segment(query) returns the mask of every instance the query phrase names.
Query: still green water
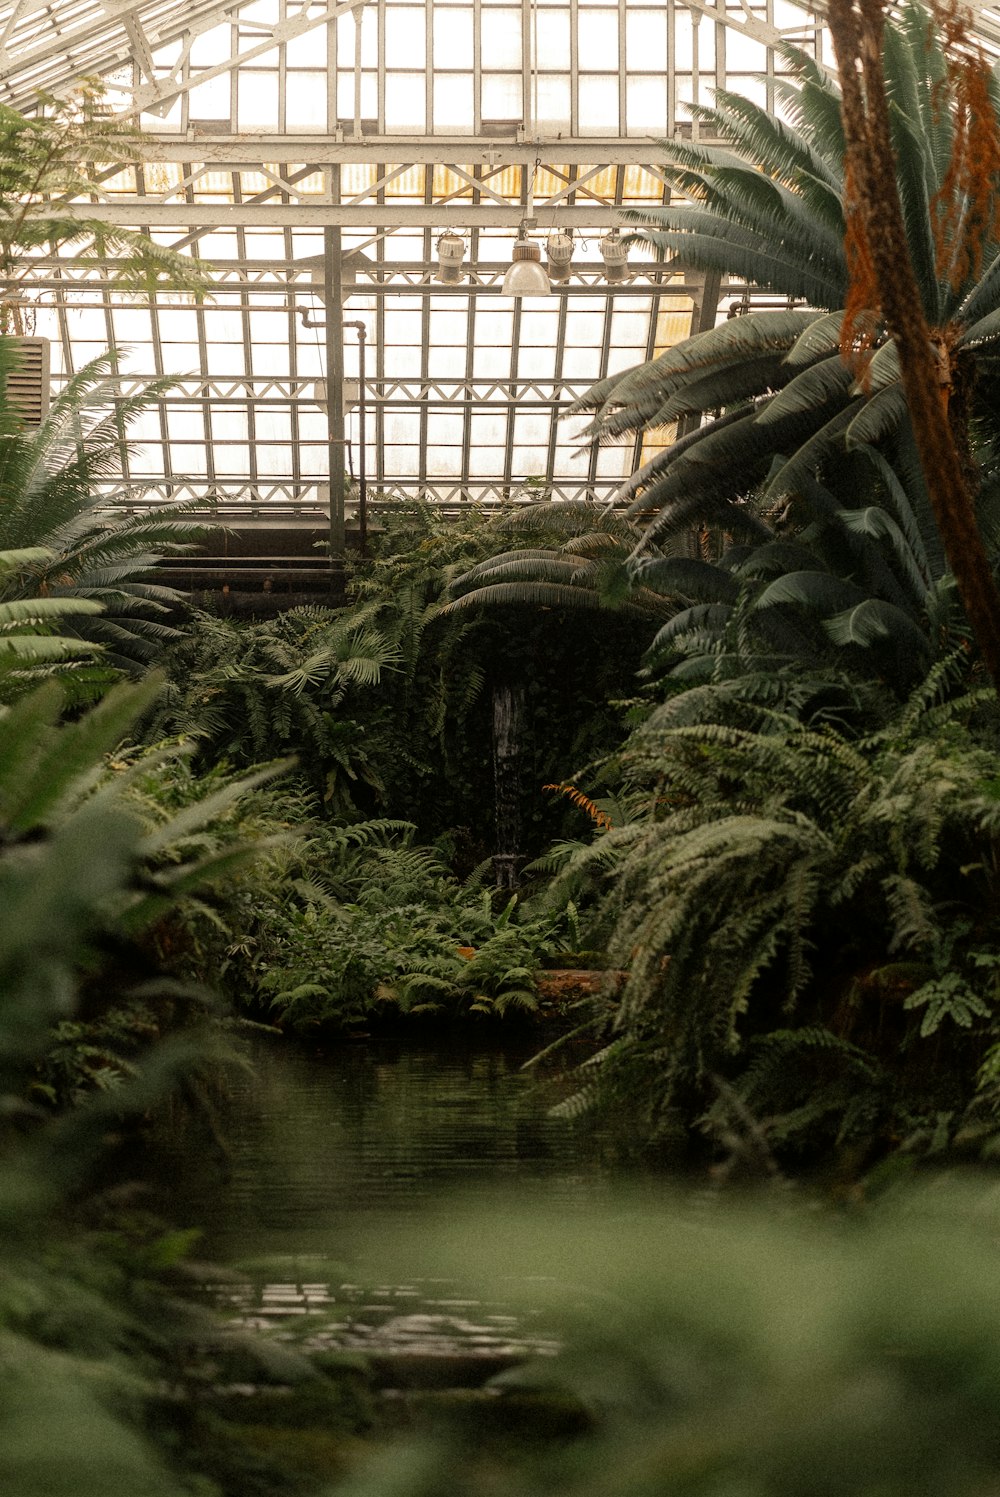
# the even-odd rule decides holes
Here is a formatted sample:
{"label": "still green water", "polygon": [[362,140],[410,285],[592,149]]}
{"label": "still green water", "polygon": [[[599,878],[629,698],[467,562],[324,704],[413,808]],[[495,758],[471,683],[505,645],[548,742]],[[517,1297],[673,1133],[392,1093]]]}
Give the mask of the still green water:
{"label": "still green water", "polygon": [[175,1192],[174,1213],[183,1223],[202,1227],[205,1253],[226,1262],[273,1257],[327,1256],[348,1267],[375,1237],[398,1230],[441,1201],[487,1187],[508,1189],[522,1199],[576,1206],[591,1202],[606,1182],[596,1139],[547,1113],[553,1097],[521,1068],[536,1046],[484,1050],[375,1040],[348,1042],[324,1054],[311,1054],[286,1041],[263,1039],[251,1048],[252,1071],[233,1082],[223,1124],[230,1155],[228,1183],[191,1160]]}

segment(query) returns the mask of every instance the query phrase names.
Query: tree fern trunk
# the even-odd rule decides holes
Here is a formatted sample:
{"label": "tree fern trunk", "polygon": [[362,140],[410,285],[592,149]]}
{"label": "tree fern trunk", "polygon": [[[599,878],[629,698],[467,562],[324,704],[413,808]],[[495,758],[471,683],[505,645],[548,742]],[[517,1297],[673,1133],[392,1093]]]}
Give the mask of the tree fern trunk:
{"label": "tree fern trunk", "polygon": [[524,721],[524,686],[507,681],[495,684],[493,690],[493,746],[496,814],[494,868],[498,888],[515,889],[519,886],[519,872],[522,859],[521,768]]}

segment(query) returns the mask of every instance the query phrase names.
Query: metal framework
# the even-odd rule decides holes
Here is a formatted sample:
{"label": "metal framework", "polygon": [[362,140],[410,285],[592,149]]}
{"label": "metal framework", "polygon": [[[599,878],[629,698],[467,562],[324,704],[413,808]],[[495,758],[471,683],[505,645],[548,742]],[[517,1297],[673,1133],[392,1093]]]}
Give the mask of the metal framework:
{"label": "metal framework", "polygon": [[[106,271],[39,254],[21,288],[34,332],[51,338],[56,383],[110,344],[123,351],[123,389],[167,373],[178,381],[141,419],[125,474],[132,504],[211,497],[226,512],[272,514],[319,511],[328,503],[331,422],[317,391],[329,365],[321,271],[324,234],[336,229],[344,249],[343,317],[367,329],[367,467],[376,502],[417,494],[447,503],[545,492],[557,497],[607,496],[643,455],[635,442],[595,451],[579,445],[583,421],[563,419],[567,406],[593,381],[665,349],[710,317],[701,284],[677,266],[634,260],[624,283],[609,285],[598,245],[623,209],[668,202],[671,189],[657,165],[656,139],[699,135],[695,106],[722,85],[766,102],[790,41],[829,65],[820,3],[806,9],[787,0],[290,0],[9,0],[0,4],[0,101],[30,112],[42,93],[65,94],[85,74],[103,78],[110,106],[139,120],[149,134],[140,165],[99,164],[92,194],[68,211],[145,231],[212,264],[216,293],[200,306],[167,294],[145,304],[121,298]],[[572,278],[546,298],[504,299],[500,289],[516,229],[530,213],[536,233],[574,233]],[[467,250],[461,283],[435,281],[437,239],[446,230],[462,234]],[[984,42],[1000,49],[1000,11],[978,5]],[[348,332],[343,349],[343,376],[356,380],[356,341]],[[357,422],[347,410],[348,467],[357,456]],[[722,305],[742,288],[722,287]]]}

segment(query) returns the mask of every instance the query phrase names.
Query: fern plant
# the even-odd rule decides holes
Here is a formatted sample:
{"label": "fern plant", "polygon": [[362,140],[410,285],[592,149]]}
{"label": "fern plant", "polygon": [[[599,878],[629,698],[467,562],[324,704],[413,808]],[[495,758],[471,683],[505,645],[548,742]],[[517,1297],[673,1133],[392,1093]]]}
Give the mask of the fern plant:
{"label": "fern plant", "polygon": [[[607,909],[615,924],[611,956],[630,971],[614,1023],[622,1042],[615,1056],[626,1089],[629,1064],[649,1106],[650,1129],[675,1130],[679,1108],[690,1126],[711,1094],[711,1074],[741,1077],[748,1045],[775,1030],[817,1025],[869,1056],[874,1070],[909,1076],[917,1097],[952,1087],[955,1096],[971,1095],[971,1079],[996,1009],[992,969],[975,963],[1000,937],[992,914],[995,890],[991,848],[1000,812],[991,754],[966,723],[993,703],[986,693],[943,707],[940,699],[948,668],[942,666],[887,728],[853,741],[829,726],[817,730],[777,712],[758,715],[750,727],[708,719],[674,726],[668,704],[632,734],[621,758],[651,795],[646,821],[601,834],[602,857],[621,855]],[[924,1044],[936,1043],[933,1064]]]}
{"label": "fern plant", "polygon": [[251,625],[201,614],[194,617],[189,636],[170,656],[168,682],[144,730],[149,741],[175,735],[191,739],[197,745],[202,764],[222,759],[245,766],[293,752],[302,755],[303,771],[323,793],[330,813],[356,815],[354,788],[361,783],[378,795],[382,787],[380,774],[346,702],[351,695],[369,693],[398,662],[399,650],[380,630],[356,617],[341,616],[323,607],[306,606]]}

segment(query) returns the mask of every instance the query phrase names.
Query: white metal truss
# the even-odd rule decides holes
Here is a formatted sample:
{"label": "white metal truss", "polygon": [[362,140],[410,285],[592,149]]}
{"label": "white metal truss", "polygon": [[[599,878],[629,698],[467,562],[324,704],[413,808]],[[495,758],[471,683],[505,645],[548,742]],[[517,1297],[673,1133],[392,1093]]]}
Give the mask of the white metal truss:
{"label": "white metal truss", "polygon": [[[722,86],[771,102],[787,44],[798,44],[829,68],[819,0],[349,0],[0,0],[0,101],[30,111],[41,92],[64,94],[85,74],[106,78],[111,106],[141,121],[149,132],[141,163],[101,166],[88,200],[64,205],[68,213],[150,231],[157,240],[212,264],[215,295],[199,306],[164,294],[143,305],[120,298],[106,268],[39,253],[17,288],[24,315],[54,344],[57,384],[108,344],[124,349],[123,391],[165,374],[177,379],[141,424],[116,502],[153,504],[181,497],[234,514],[317,516],[324,506],[326,430],[316,391],[323,376],[322,303],[313,277],[327,228],[339,230],[354,270],[344,316],[365,319],[369,344],[366,448],[375,504],[419,495],[445,505],[535,495],[606,498],[645,451],[641,442],[581,455],[582,420],[564,422],[565,410],[596,378],[653,356],[688,332],[704,286],[676,265],[632,256],[625,282],[608,285],[598,243],[625,210],[675,201],[654,142],[665,137],[704,138],[697,108]],[[540,303],[512,302],[500,294],[512,234],[530,209],[536,235],[572,229],[577,243],[571,278]],[[446,229],[461,233],[468,247],[461,282],[444,286],[435,278],[437,237]],[[973,0],[985,47],[1000,52],[1000,8]],[[346,431],[353,457],[361,434],[352,415]],[[347,338],[348,379],[356,352]]]}

